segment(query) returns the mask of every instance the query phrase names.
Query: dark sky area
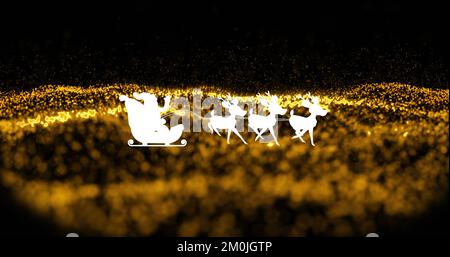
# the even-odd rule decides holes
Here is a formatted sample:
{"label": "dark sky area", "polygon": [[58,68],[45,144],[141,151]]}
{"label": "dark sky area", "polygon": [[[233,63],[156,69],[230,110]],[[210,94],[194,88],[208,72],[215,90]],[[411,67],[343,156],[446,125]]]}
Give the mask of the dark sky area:
{"label": "dark sky area", "polygon": [[344,86],[368,82],[397,81],[419,85],[448,87],[448,3],[444,1],[338,1],[197,1],[124,1],[119,3],[114,1],[19,1],[0,4],[0,86],[12,88],[27,88],[49,83],[79,84],[116,83],[130,82],[169,85],[207,83],[223,86],[243,85],[252,88],[265,85],[310,86]]}

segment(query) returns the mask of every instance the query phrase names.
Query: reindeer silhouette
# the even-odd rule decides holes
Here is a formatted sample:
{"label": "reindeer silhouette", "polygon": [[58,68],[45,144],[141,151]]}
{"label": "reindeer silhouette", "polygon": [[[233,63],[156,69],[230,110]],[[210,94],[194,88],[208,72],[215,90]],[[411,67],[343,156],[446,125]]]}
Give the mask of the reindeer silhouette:
{"label": "reindeer silhouette", "polygon": [[276,114],[283,115],[286,113],[287,109],[283,109],[278,103],[278,99],[277,95],[273,96],[268,92],[265,94],[271,99],[269,101],[259,94],[258,95],[261,104],[269,109],[269,115],[267,116],[253,114],[253,110],[251,108],[250,111],[249,117],[248,119],[249,127],[257,133],[255,140],[255,142],[258,138],[262,138],[262,134],[266,131],[269,130],[277,145],[279,146],[274,130],[274,127],[277,121]]}
{"label": "reindeer silhouette", "polygon": [[308,108],[311,116],[305,117],[294,115],[294,111],[292,109],[290,112],[291,117],[289,119],[289,123],[294,129],[296,134],[293,138],[299,138],[304,144],[305,142],[302,137],[309,130],[311,145],[315,146],[313,136],[313,132],[314,128],[317,124],[316,115],[324,116],[329,112],[321,107],[320,106],[318,97],[312,97],[309,92],[306,99],[300,97],[302,100],[302,106]]}
{"label": "reindeer silhouette", "polygon": [[211,133],[216,132],[220,136],[218,129],[224,129],[228,131],[227,140],[228,145],[229,143],[231,132],[232,132],[238,136],[242,140],[244,144],[248,143],[243,139],[239,133],[236,128],[236,121],[235,116],[244,116],[247,112],[238,106],[238,99],[232,99],[230,103],[231,98],[229,95],[228,100],[221,99],[223,107],[229,110],[230,114],[228,117],[216,116],[214,113],[214,109],[211,113],[211,117],[208,126],[211,130]]}

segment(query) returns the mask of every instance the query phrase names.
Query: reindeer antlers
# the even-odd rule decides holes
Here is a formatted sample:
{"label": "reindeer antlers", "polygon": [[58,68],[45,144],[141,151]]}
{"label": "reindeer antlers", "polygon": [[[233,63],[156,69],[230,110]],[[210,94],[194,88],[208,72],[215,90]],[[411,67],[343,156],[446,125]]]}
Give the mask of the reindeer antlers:
{"label": "reindeer antlers", "polygon": [[268,91],[264,94],[266,95],[264,96],[259,93],[257,95],[258,98],[262,99],[266,99],[267,96],[270,100],[270,101],[274,102],[278,101],[278,97],[276,95],[272,95],[271,96],[270,91]]}
{"label": "reindeer antlers", "polygon": [[224,99],[220,97],[218,98],[221,100],[222,100],[223,105],[225,108],[229,108],[232,105],[237,105],[238,103],[238,99],[235,98],[230,95],[230,93],[228,93],[228,96]]}
{"label": "reindeer antlers", "polygon": [[220,98],[220,100],[229,102],[230,101],[233,99],[230,94],[229,92],[226,98],[227,99],[221,98],[223,97],[218,97],[219,100]]}
{"label": "reindeer antlers", "polygon": [[299,96],[300,99],[302,99],[302,106],[309,108],[309,106],[314,105],[312,104],[317,105],[319,102],[319,98],[316,96],[312,96],[310,92],[309,91],[306,95],[306,98],[302,97],[304,96]]}
{"label": "reindeer antlers", "polygon": [[302,97],[304,96],[299,95],[301,96],[297,96],[301,99],[304,100],[308,100],[313,98],[313,97],[310,93],[309,91],[306,95],[306,99],[304,98]]}
{"label": "reindeer antlers", "polygon": [[309,108],[311,106],[311,102],[310,100],[312,97],[309,91],[306,95],[306,100],[301,94],[299,97],[302,101],[301,105],[304,107]]}

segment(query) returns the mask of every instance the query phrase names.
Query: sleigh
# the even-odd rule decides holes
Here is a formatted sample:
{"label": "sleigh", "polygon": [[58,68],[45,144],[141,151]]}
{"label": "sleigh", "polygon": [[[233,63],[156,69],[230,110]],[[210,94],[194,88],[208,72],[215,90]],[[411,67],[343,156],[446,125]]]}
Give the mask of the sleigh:
{"label": "sleigh", "polygon": [[144,104],[136,100],[123,95],[119,96],[120,102],[124,100],[128,115],[128,123],[134,138],[138,143],[131,139],[127,142],[130,147],[183,147],[187,145],[187,141],[183,138],[179,144],[172,144],[179,140],[184,130],[184,125],[180,124],[169,128],[165,125],[166,121],[160,118],[159,112],[156,112],[145,105],[146,97],[145,93],[143,94],[134,93],[135,98],[144,100]]}

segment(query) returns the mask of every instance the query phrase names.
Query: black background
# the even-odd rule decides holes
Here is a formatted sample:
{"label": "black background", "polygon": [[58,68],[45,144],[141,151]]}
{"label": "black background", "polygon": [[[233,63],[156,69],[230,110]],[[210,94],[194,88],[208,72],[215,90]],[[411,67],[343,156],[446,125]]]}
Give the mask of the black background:
{"label": "black background", "polygon": [[[174,86],[204,83],[220,86],[256,91],[269,87],[273,89],[296,87],[343,87],[367,82],[396,81],[430,87],[448,87],[448,1],[334,1],[305,1],[181,1],[177,2],[125,1],[17,1],[0,4],[0,87],[4,89],[26,89],[45,84],[83,85],[130,82]],[[8,191],[0,191],[1,234],[62,234],[56,228],[29,215],[9,200]],[[448,206],[430,211],[430,215],[406,228],[386,230],[387,234],[448,234]]]}
{"label": "black background", "polygon": [[51,83],[78,85],[131,82],[172,86],[203,83],[233,87],[237,86],[254,91],[263,87],[292,87],[311,86],[315,87],[346,86],[368,82],[395,81],[430,87],[448,87],[448,1],[348,1],[159,1],[17,1],[0,4],[0,87],[25,88]]}

